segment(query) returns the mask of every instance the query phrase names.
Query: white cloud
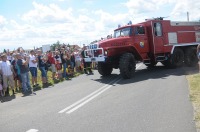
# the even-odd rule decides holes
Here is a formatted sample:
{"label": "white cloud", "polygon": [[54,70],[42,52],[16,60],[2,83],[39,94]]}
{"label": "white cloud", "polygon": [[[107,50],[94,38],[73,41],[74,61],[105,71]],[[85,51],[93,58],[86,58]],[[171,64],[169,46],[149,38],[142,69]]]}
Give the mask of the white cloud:
{"label": "white cloud", "polygon": [[[171,19],[176,20],[187,20],[186,13],[189,12],[191,20],[199,20],[200,18],[200,12],[199,14],[200,8],[200,1],[198,0],[159,0],[130,0],[124,3],[124,5],[128,8],[129,14],[138,18],[150,13],[155,14],[157,14],[162,11],[165,12],[167,12]],[[172,7],[173,10],[171,11],[167,9],[167,5],[168,7]],[[145,18],[151,17],[153,16],[148,16]]]}
{"label": "white cloud", "polygon": [[160,5],[170,2],[167,0],[130,0],[125,3],[124,4],[128,9],[130,14],[136,15],[137,14],[142,14],[150,12],[154,12],[158,10],[160,7]]}
{"label": "white cloud", "polygon": [[84,2],[85,4],[90,5],[94,4],[95,0],[84,0]]}
{"label": "white cloud", "polygon": [[109,34],[113,33],[114,28],[116,28],[119,23],[126,24],[130,19],[128,14],[116,14],[114,15],[109,13],[102,10],[90,11],[86,9],[75,10],[80,14],[75,15],[76,12],[72,12],[71,7],[66,10],[61,9],[60,7],[54,4],[47,5],[43,5],[35,2],[33,2],[34,9],[23,15],[23,19],[28,24],[20,24],[14,20],[10,20],[9,24],[12,28],[12,30],[6,30],[2,36],[0,36],[0,41],[4,41],[8,43],[8,41],[17,47],[18,47],[18,44],[26,44],[25,47],[40,46],[43,44],[48,44],[48,43],[52,44],[58,40],[62,42],[69,43],[77,43],[79,44],[84,43],[88,43],[94,40],[99,39],[106,36]]}
{"label": "white cloud", "polygon": [[175,6],[172,12],[171,11],[171,16],[172,16],[176,19],[181,17],[183,21],[184,20],[187,20],[186,13],[189,12],[190,16],[190,20],[200,20],[200,1],[198,0],[176,0]]}
{"label": "white cloud", "polygon": [[[174,1],[172,0],[129,0],[126,2],[121,4],[126,7],[128,11],[127,15],[129,16],[129,20],[132,20],[133,23],[138,23],[142,22],[146,19],[154,17],[159,17],[158,13],[159,14],[161,12],[163,5],[168,5]],[[166,14],[162,14],[163,17]]]}
{"label": "white cloud", "polygon": [[33,1],[34,10],[32,10],[27,13],[23,15],[22,19],[26,21],[37,23],[54,23],[61,22],[59,23],[66,22],[71,22],[72,20],[72,8],[68,8],[67,10],[63,10],[59,8],[60,7],[55,4],[51,4],[47,6],[45,5],[44,5],[34,2]]}
{"label": "white cloud", "polygon": [[6,18],[5,17],[0,15],[0,30],[2,30],[5,26],[7,22]]}
{"label": "white cloud", "polygon": [[108,33],[108,30],[112,30],[113,31],[115,27],[116,29],[117,25],[121,23],[122,24],[123,24],[127,23],[130,19],[128,14],[116,14],[114,15],[109,13],[102,10],[98,10],[94,12],[94,15],[97,16],[97,22],[94,24],[96,24],[96,28],[98,31],[102,31],[103,29],[105,35],[107,31]]}
{"label": "white cloud", "polygon": [[[45,39],[52,38],[58,39],[62,41],[66,41],[70,42],[74,41],[78,41],[78,42],[87,40],[88,41],[92,41],[108,34],[108,32],[113,32],[113,27],[117,27],[118,23],[124,21],[122,20],[128,16],[125,14],[119,14],[113,15],[108,13],[101,10],[96,11],[92,11],[92,12],[86,9],[81,9],[76,11],[79,13],[75,18],[75,15],[73,11],[72,13],[72,9],[62,10],[58,6],[54,4],[50,4],[49,6],[42,5],[34,2],[33,4],[35,9],[23,15],[23,20],[25,20],[29,22],[34,22],[39,24],[43,28],[37,27],[38,29],[28,33],[35,35],[37,34],[35,33],[42,35],[46,35],[42,37]],[[67,21],[66,16],[67,13],[68,15],[71,21]],[[61,17],[59,17],[62,21],[58,21],[58,16],[59,13]],[[66,12],[69,11],[70,10],[70,12]],[[97,17],[92,17],[95,16]]]}

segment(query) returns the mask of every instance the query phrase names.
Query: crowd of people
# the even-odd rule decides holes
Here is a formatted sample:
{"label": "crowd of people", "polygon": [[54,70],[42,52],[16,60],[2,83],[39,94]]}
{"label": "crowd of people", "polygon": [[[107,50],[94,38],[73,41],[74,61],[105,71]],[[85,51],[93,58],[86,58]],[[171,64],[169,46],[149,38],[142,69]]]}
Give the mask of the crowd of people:
{"label": "crowd of people", "polygon": [[[64,80],[71,80],[72,76],[73,76],[74,72],[80,72],[84,71],[86,75],[87,74],[93,74],[91,68],[91,64],[84,61],[84,55],[85,45],[82,50],[76,49],[72,50],[65,46],[57,47],[54,52],[51,50],[43,53],[41,49],[37,49],[31,50],[29,54],[24,52],[23,48],[18,48],[17,50],[10,52],[8,51],[0,54],[0,96],[9,96],[9,87],[13,91],[13,95],[17,92],[22,92],[22,94],[29,94],[33,93],[34,88],[39,86],[38,81],[38,76],[41,76],[42,87],[45,88],[50,85],[48,81],[47,72],[49,71],[53,72],[51,77],[53,81]],[[38,75],[38,71],[40,71],[42,75]]]}

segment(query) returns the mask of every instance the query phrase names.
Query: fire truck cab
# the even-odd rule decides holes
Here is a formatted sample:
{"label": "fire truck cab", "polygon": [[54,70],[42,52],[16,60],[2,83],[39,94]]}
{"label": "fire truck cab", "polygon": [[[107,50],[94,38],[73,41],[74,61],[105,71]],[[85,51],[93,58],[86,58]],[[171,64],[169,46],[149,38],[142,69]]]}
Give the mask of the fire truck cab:
{"label": "fire truck cab", "polygon": [[[86,55],[85,61],[90,62],[94,61],[98,62],[98,70],[101,75],[105,76],[111,74],[113,68],[119,68],[121,74],[123,78],[131,78],[131,77],[135,71],[135,66],[138,61],[143,62],[146,66],[151,67],[155,66],[159,62],[160,62],[167,67],[172,68],[183,66],[184,64],[188,66],[193,66],[197,64],[198,60],[196,53],[196,48],[199,43],[200,45],[200,22],[180,22],[176,21],[164,20],[161,18],[157,18],[155,19],[147,20],[144,22],[136,24],[132,24],[130,23],[124,26],[118,28],[114,30],[114,34],[113,38],[108,39],[97,42],[89,45],[85,53]],[[88,52],[90,55],[87,56]]]}

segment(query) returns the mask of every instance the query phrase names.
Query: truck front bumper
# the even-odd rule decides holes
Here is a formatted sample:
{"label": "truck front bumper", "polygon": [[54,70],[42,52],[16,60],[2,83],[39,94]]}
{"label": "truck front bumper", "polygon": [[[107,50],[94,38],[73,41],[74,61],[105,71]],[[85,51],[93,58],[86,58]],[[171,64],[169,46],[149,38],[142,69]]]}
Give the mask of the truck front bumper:
{"label": "truck front bumper", "polygon": [[93,57],[89,58],[88,56],[88,58],[84,58],[85,62],[105,62],[106,58],[107,57],[104,56],[100,57]]}
{"label": "truck front bumper", "polygon": [[[105,62],[106,60],[106,56],[104,54],[104,49],[102,48],[98,48],[100,47],[96,44],[93,44],[89,46],[89,49],[85,50],[84,55],[85,53],[85,56],[84,61],[87,62]],[[95,55],[95,52],[101,52],[97,55]]]}

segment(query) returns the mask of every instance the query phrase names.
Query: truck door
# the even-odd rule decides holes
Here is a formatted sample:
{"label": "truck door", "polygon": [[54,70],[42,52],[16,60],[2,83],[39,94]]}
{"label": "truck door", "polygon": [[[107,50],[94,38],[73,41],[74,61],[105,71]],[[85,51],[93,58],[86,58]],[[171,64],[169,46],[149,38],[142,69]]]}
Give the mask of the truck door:
{"label": "truck door", "polygon": [[142,26],[136,26],[134,29],[134,36],[135,40],[134,40],[137,45],[136,46],[138,50],[139,48],[139,52],[142,53],[147,53],[149,51],[149,47],[147,33],[146,28]]}
{"label": "truck door", "polygon": [[154,53],[163,53],[164,40],[162,26],[161,22],[155,22],[152,24],[153,32],[153,37],[154,49]]}

